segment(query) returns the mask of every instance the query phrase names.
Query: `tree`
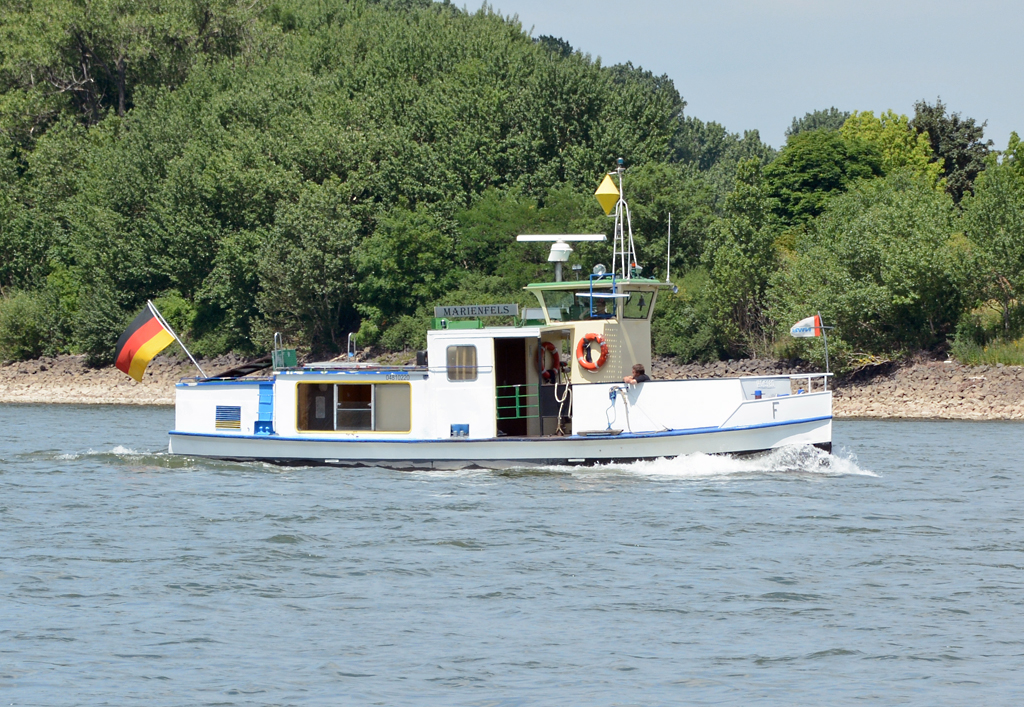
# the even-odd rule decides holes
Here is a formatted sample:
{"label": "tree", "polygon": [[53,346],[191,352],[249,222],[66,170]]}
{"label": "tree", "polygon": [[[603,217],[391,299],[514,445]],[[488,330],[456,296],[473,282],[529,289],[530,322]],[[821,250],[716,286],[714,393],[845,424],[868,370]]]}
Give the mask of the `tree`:
{"label": "tree", "polygon": [[993,141],[983,141],[985,122],[978,126],[973,118],[962,118],[958,112],[947,115],[945,105],[938,98],[933,106],[922,100],[915,103],[915,115],[910,126],[919,133],[926,136],[931,146],[934,158],[942,167],[942,174],[946,181],[946,189],[958,205],[965,194],[972,193],[975,179],[985,169],[987,156]]}
{"label": "tree", "polygon": [[706,173],[700,172],[694,166],[660,162],[651,162],[628,170],[625,176],[626,191],[631,211],[633,230],[638,257],[644,266],[644,275],[664,279],[668,240],[668,218],[671,213],[672,231],[672,271],[681,274],[699,265],[706,246],[707,235],[715,221],[715,193]]}
{"label": "tree", "polygon": [[[1004,335],[1017,334],[1024,323],[1019,315],[1024,294],[1024,176],[1017,169],[1013,160],[1005,159],[1002,164],[991,162],[985,171],[975,182],[974,194],[966,196],[962,202],[965,234],[980,248],[985,276],[983,282],[981,294],[984,300],[996,303],[1002,318]],[[1011,138],[1011,148],[1017,147]]]}
{"label": "tree", "polygon": [[784,132],[787,138],[806,132],[824,129],[824,130],[837,131],[843,126],[851,114],[845,111],[841,111],[834,107],[824,110],[817,110],[807,113],[801,118],[794,117],[791,126]]}
{"label": "tree", "polygon": [[855,352],[877,355],[896,355],[912,350],[933,348],[944,344],[971,300],[972,283],[976,278],[977,253],[972,243],[954,229],[956,213],[950,196],[934,189],[928,181],[901,171],[882,179],[863,181],[828,203],[825,212],[799,237],[795,252],[772,279],[771,312],[783,328],[817,310],[837,328],[829,343],[847,359]]}
{"label": "tree", "polygon": [[939,186],[941,179],[941,166],[934,162],[931,147],[926,136],[911,129],[908,117],[889,110],[877,117],[870,111],[858,112],[854,111],[839,130],[840,134],[849,142],[861,141],[873,146],[881,156],[880,167],[885,174],[905,169],[930,181]]}
{"label": "tree", "polygon": [[1004,164],[1011,167],[1020,175],[1024,178],[1024,142],[1022,142],[1016,132],[1011,132],[1007,149],[1003,154],[1002,158]]}
{"label": "tree", "polygon": [[348,212],[349,192],[342,184],[333,180],[322,185],[306,184],[297,202],[281,205],[259,259],[259,278],[261,291],[256,296],[259,308],[265,319],[265,328],[257,335],[269,346],[269,332],[277,331],[308,344],[314,352],[337,352],[345,346],[345,333],[354,330],[358,321],[354,252],[358,242],[357,225]]}
{"label": "tree", "polygon": [[816,130],[797,134],[789,138],[778,158],[765,168],[764,175],[770,196],[778,200],[777,213],[786,225],[802,224],[822,213],[829,198],[846,190],[858,179],[870,178],[882,175],[881,156],[876,145],[860,140],[848,140],[838,131]]}
{"label": "tree", "polygon": [[778,232],[774,199],[766,192],[760,165],[755,159],[740,163],[735,190],[728,199],[725,218],[718,222],[714,238],[705,256],[710,272],[709,300],[711,312],[718,327],[718,339],[723,349],[732,355],[764,356],[770,352],[773,329],[767,307],[768,280],[778,265],[775,243]]}
{"label": "tree", "polygon": [[601,166],[606,169],[613,159],[623,157],[631,166],[665,159],[676,124],[686,104],[667,75],[658,75],[627,63],[610,67],[607,72],[611,88],[603,114],[601,129],[594,146],[606,157]]}
{"label": "tree", "polygon": [[413,314],[419,306],[436,298],[451,288],[456,283],[456,272],[453,268],[453,242],[449,225],[423,205],[414,210],[396,207],[380,218],[374,234],[361,242],[354,259],[358,274],[358,290],[361,313],[377,327],[387,327],[403,315]]}
{"label": "tree", "polygon": [[534,40],[538,44],[546,48],[562,58],[566,58],[572,55],[573,51],[571,44],[564,39],[548,35],[542,35]]}

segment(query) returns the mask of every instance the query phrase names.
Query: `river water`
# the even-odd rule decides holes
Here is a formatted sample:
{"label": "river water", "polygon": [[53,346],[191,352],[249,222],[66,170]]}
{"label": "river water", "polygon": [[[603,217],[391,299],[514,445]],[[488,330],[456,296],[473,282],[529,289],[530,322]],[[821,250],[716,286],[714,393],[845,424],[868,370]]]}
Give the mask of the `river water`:
{"label": "river water", "polygon": [[380,469],[282,468],[174,458],[163,453],[174,413],[167,408],[0,405],[0,704],[27,705],[512,705],[819,704],[1015,705],[1024,702],[1024,552],[1021,423],[844,421],[835,423],[836,458],[780,453],[758,460],[694,457],[616,467],[530,471],[398,472]]}

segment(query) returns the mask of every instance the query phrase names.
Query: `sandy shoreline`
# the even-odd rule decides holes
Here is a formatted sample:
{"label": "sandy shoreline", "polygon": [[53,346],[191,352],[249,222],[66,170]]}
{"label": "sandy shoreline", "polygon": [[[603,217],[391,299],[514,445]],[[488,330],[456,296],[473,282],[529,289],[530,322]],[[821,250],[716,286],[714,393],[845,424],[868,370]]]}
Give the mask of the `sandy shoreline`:
{"label": "sandy shoreline", "polygon": [[[843,380],[835,384],[834,413],[836,418],[926,418],[983,420],[1024,419],[1024,366],[966,366],[953,362],[919,360],[900,365],[866,380]],[[174,405],[174,384],[183,378],[195,376],[195,368],[190,362],[164,356],[157,357],[151,364],[142,383],[137,383],[113,367],[94,369],[85,366],[82,356],[62,356],[0,366],[0,403]],[[652,367],[655,378],[704,378],[798,372],[806,370],[789,368],[782,362],[752,360],[706,364],[677,365],[666,359],[658,359]],[[227,356],[201,362],[208,374],[220,372],[241,362],[237,357]]]}

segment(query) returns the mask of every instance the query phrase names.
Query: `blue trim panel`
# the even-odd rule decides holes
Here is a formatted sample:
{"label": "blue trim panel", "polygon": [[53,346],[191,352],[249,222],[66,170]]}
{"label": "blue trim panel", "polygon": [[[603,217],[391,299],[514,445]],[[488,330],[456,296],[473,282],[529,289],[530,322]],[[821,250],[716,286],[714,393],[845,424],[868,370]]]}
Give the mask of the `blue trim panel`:
{"label": "blue trim panel", "polygon": [[266,382],[265,380],[235,381],[231,380],[219,381],[214,380],[212,381],[197,381],[190,383],[176,383],[175,388],[185,388],[215,386],[257,387],[262,382]]}
{"label": "blue trim panel", "polygon": [[617,435],[573,435],[561,437],[490,438],[480,439],[450,438],[428,439],[348,439],[332,437],[299,437],[265,436],[169,431],[169,435],[181,436],[218,437],[233,439],[239,439],[317,442],[335,442],[347,444],[381,443],[396,444],[478,443],[507,442],[539,443],[572,440],[604,440],[669,437],[750,430],[794,425],[829,420],[833,420],[832,415],[790,421],[723,428],[717,427],[697,428],[650,433],[624,433]]}
{"label": "blue trim panel", "polygon": [[[428,373],[420,370],[409,373],[402,371],[372,370],[344,371],[315,369],[305,371],[301,373],[280,371],[275,374],[276,378],[292,377],[301,382],[302,376],[336,376],[340,377],[355,376],[369,376],[374,377],[392,375],[410,375],[409,379],[396,380],[395,382],[410,382],[414,380],[424,380],[428,378]],[[252,380],[196,380],[186,383],[178,382],[175,387],[182,388],[214,386],[236,386],[243,387],[268,383],[267,379],[254,379]]]}

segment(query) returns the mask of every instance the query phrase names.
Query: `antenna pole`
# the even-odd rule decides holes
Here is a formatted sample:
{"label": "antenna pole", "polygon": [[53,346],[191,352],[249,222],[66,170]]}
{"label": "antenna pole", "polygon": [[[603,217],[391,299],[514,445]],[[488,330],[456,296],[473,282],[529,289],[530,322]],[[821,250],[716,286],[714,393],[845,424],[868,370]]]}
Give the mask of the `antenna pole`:
{"label": "antenna pole", "polygon": [[668,216],[668,238],[667,251],[666,274],[666,282],[670,282],[670,268],[671,246],[671,211]]}
{"label": "antenna pole", "polygon": [[[826,368],[826,373],[830,373],[829,364],[829,360],[827,340],[827,336],[825,327],[822,324],[821,329],[824,345]],[[818,317],[818,321],[821,322],[821,318],[820,311],[817,312]],[[827,386],[827,379],[826,384]]]}

